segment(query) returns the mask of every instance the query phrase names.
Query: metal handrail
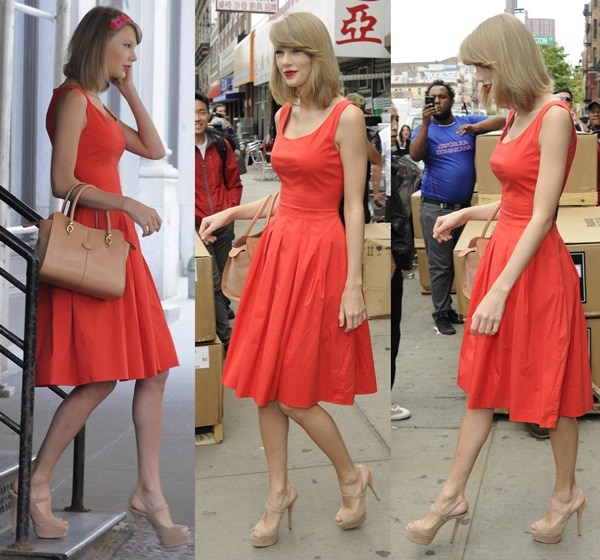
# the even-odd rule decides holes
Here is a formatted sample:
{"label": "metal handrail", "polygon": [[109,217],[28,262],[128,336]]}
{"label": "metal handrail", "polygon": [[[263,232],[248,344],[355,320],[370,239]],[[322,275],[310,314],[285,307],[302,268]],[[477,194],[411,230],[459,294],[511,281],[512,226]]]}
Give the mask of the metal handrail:
{"label": "metal handrail", "polygon": [[[30,550],[28,527],[32,465],[34,398],[35,390],[35,362],[39,269],[40,265],[39,258],[35,250],[22,240],[20,236],[0,225],[0,242],[27,261],[26,283],[22,283],[7,270],[0,266],[0,275],[25,295],[25,315],[23,339],[0,324],[0,336],[19,348],[23,352],[21,359],[0,343],[0,352],[19,367],[23,371],[20,424],[3,414],[0,415],[0,421],[19,434],[19,459],[16,540],[12,547],[21,550]],[[83,505],[83,484],[85,433],[84,426],[74,441],[72,504],[66,510],[73,511],[86,511]],[[0,199],[28,222],[39,222],[42,218],[39,214],[0,185]],[[63,399],[68,394],[57,387],[49,388]]]}

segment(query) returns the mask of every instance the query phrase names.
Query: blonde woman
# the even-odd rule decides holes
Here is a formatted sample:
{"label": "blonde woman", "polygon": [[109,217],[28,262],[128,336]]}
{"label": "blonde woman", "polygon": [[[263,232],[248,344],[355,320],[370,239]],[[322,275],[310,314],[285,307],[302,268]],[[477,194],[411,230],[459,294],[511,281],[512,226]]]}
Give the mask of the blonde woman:
{"label": "blonde woman", "polygon": [[[264,234],[249,271],[233,331],[223,377],[224,385],[236,390],[236,396],[253,398],[258,407],[259,425],[269,473],[266,511],[251,533],[252,545],[261,548],[277,543],[280,520],[287,510],[290,528],[292,508],[301,494],[288,480],[287,465],[288,428],[290,418],[301,426],[333,463],[342,496],[342,505],[334,520],[343,530],[359,526],[366,518],[365,491],[374,477],[369,467],[354,464],[333,418],[319,405],[320,401],[351,405],[355,395],[376,392],[375,374],[361,278],[364,218],[362,205],[367,156],[364,138],[364,118],[360,109],[342,96],[339,87],[339,70],[327,28],[311,13],[291,13],[271,26],[270,37],[275,51],[270,82],[273,97],[283,106],[275,116],[277,131],[271,161],[281,180],[281,192],[275,214]],[[259,202],[234,207],[204,219],[199,233],[206,242],[214,241],[213,232],[231,221],[251,218],[259,207]],[[343,196],[345,229],[337,209]]]}
{"label": "blonde woman", "polygon": [[[513,421],[535,423],[549,429],[556,470],[554,485],[545,517],[529,526],[533,540],[544,543],[559,543],[569,518],[577,512],[578,521],[587,502],[575,479],[578,438],[577,418],[593,408],[585,321],[579,297],[579,279],[568,251],[557,230],[555,220],[559,199],[574,157],[576,137],[569,109],[552,95],[552,85],[539,50],[527,28],[513,15],[501,14],[484,21],[461,43],[460,54],[463,63],[476,66],[476,77],[482,84],[482,101],[489,106],[492,98],[498,107],[511,109],[506,124],[489,164],[502,183],[502,206],[498,222],[475,279],[459,361],[458,385],[469,395],[449,476],[426,516],[406,526],[406,537],[419,544],[429,544],[446,521],[455,521],[451,539],[470,508],[464,494],[470,473],[491,428],[494,408],[508,408]],[[491,205],[469,207],[437,219],[433,236],[441,241],[450,237],[450,231],[470,220],[487,219]],[[516,506],[510,514],[519,514]]]}
{"label": "blonde woman", "polygon": [[[37,386],[61,385],[74,387],[57,410],[33,466],[30,515],[38,538],[60,538],[67,535],[68,523],[52,514],[49,482],[59,458],[93,411],[113,390],[117,381],[136,381],[132,407],[138,453],[138,481],[128,501],[136,521],[145,518],[151,523],[163,547],[176,547],[190,541],[189,528],[172,523],[160,481],[159,462],[163,396],[169,368],[178,365],[178,359],[154,283],[141,251],[135,224],[142,228],[143,237],[160,231],[161,219],[156,210],[122,194],[118,164],[124,149],[151,160],[164,157],[164,146],[133,83],[133,66],[137,59],[135,49],[143,37],[139,26],[125,13],[113,7],[96,7],[85,15],[73,33],[64,72],[67,79],[54,91],[48,110],[46,124],[52,144],[51,175],[52,193],[59,198],[64,198],[72,185],[82,182],[97,186],[82,193],[75,219],[94,228],[94,208],[110,211],[112,227],[120,229],[136,249],[129,252],[124,295],[116,300],[105,301],[40,282],[35,381]],[[113,83],[130,108],[136,123],[135,129],[120,121],[97,97]],[[12,490],[13,506],[16,505],[18,487],[16,483]]]}

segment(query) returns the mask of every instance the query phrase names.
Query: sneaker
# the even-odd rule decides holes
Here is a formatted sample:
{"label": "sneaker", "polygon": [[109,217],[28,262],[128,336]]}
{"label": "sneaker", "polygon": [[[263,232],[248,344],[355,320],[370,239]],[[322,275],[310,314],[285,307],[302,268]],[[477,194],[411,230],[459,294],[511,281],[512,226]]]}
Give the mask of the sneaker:
{"label": "sneaker", "polygon": [[401,407],[397,404],[391,404],[391,420],[394,421],[402,420],[410,417],[411,415],[409,410]]}
{"label": "sneaker", "polygon": [[460,318],[455,310],[451,310],[449,311],[448,312],[448,318],[450,323],[453,324],[464,324],[464,320]]}
{"label": "sneaker", "polygon": [[448,312],[440,312],[435,320],[435,325],[434,329],[437,334],[452,335],[456,334],[456,330],[452,326],[449,319]]}

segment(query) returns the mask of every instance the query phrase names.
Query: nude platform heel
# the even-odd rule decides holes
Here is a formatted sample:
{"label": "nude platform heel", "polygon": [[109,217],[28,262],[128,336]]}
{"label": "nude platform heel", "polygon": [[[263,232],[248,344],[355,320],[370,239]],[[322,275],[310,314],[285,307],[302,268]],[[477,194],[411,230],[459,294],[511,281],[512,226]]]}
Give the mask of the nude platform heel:
{"label": "nude platform heel", "polygon": [[[68,524],[62,519],[51,516],[46,516],[40,509],[39,504],[47,502],[50,503],[50,493],[41,498],[30,498],[30,516],[33,525],[34,531],[38,538],[45,539],[54,539],[66,537],[68,530]],[[12,532],[16,533],[16,524],[18,496],[12,489],[9,489],[12,507]]]}
{"label": "nude platform heel", "polygon": [[[587,504],[587,500],[581,491],[580,491],[576,498],[569,504],[568,511],[564,512],[560,512],[548,503],[548,508],[560,516],[560,519],[553,525],[541,530],[538,526],[538,530],[531,529],[531,533],[534,540],[541,543],[550,544],[555,544],[560,542],[565,528],[571,516],[577,512],[577,524],[578,534],[580,537],[582,533],[581,522],[584,508]],[[570,509],[580,497],[584,497],[581,505],[574,509]],[[540,521],[535,523],[539,525]]]}
{"label": "nude platform heel", "polygon": [[274,545],[278,539],[279,526],[284,513],[287,509],[288,515],[288,528],[292,530],[292,513],[294,504],[298,497],[298,493],[295,487],[290,485],[285,499],[282,503],[281,507],[272,507],[267,501],[266,510],[273,513],[279,514],[279,518],[275,527],[271,529],[266,528],[262,526],[262,517],[252,531],[251,534],[252,546],[259,548],[268,547]]}
{"label": "nude platform heel", "polygon": [[[187,544],[190,540],[190,535],[189,528],[183,525],[173,524],[168,526],[163,524],[157,519],[156,514],[161,511],[169,509],[167,505],[151,510],[146,508],[146,512],[136,508],[130,504],[129,509],[136,523],[138,535],[138,543],[141,547],[143,543],[143,534],[141,521],[144,517],[150,524],[156,533],[160,543],[165,548],[173,548]],[[137,496],[138,500],[143,504],[143,501]]]}
{"label": "nude platform heel", "polygon": [[366,509],[366,501],[365,496],[366,488],[369,487],[377,500],[381,501],[372,484],[373,474],[372,470],[368,467],[364,465],[358,465],[357,467],[360,472],[362,488],[360,493],[349,495],[342,494],[342,497],[348,499],[355,499],[359,500],[358,506],[353,515],[345,518],[339,511],[337,515],[341,519],[336,521],[337,525],[344,530],[347,530],[355,528],[359,526],[365,521],[367,516]]}
{"label": "nude platform heel", "polygon": [[[468,512],[468,504],[466,499],[455,506],[449,513],[445,514],[439,513],[432,507],[430,508],[432,512],[438,519],[433,527],[426,529],[420,527],[420,520],[406,526],[405,531],[407,538],[413,542],[423,545],[427,545],[431,543],[442,526],[449,521],[454,520],[455,524],[450,539],[450,543],[453,543],[459,526],[461,522],[466,516]],[[467,503],[467,508],[463,513],[457,514],[452,513],[464,503]]]}

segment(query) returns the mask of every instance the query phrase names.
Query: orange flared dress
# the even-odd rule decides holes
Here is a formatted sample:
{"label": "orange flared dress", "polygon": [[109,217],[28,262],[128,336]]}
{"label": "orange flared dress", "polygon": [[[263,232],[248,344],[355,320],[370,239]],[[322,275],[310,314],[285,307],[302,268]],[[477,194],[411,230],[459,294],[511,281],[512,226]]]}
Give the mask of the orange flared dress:
{"label": "orange flared dress", "polygon": [[346,235],[338,212],[344,184],[342,164],[334,138],[341,113],[350,102],[344,100],[337,104],[316,131],[300,138],[289,139],[284,136],[291,106],[282,107],[279,129],[271,155],[272,164],[281,181],[279,207],[262,235],[248,274],[236,317],[223,375],[223,385],[236,390],[236,397],[252,397],[259,407],[276,400],[292,407],[309,408],[320,401],[351,405],[356,394],[367,394],[376,392],[376,382],[368,321],[347,334],[338,324],[338,315],[347,272]]}
{"label": "orange flared dress", "polygon": [[[534,423],[550,428],[555,427],[559,416],[578,417],[593,409],[593,402],[585,320],[580,298],[579,277],[569,253],[554,223],[533,258],[517,280],[508,296],[498,332],[495,336],[470,335],[470,326],[473,313],[507,263],[524,229],[532,216],[533,201],[540,163],[538,140],[543,118],[548,109],[554,105],[565,106],[557,100],[544,106],[526,130],[513,140],[505,142],[504,138],[515,114],[509,114],[506,126],[491,157],[491,168],[502,184],[502,203],[500,216],[476,275],[459,360],[458,384],[468,395],[468,408],[508,408],[511,420]],[[569,152],[565,182],[575,153],[576,135],[574,130]]]}
{"label": "orange flared dress", "polygon": [[[39,291],[35,382],[37,386],[60,385],[73,386],[102,381],[143,379],[178,365],[178,359],[154,282],[142,253],[134,222],[125,212],[110,210],[111,226],[122,231],[126,240],[136,248],[129,251],[126,269],[126,284],[123,296],[117,300],[105,301],[40,282]],[[87,99],[87,123],[81,134],[74,174],[79,180],[111,193],[122,194],[118,165],[126,145],[124,134],[115,117],[107,117]],[[51,141],[54,136],[56,107],[65,93],[73,88],[87,94],[77,85],[67,85],[56,89],[49,106],[46,125]],[[94,209],[78,205],[75,220],[95,228]],[[100,227],[105,225],[104,211],[99,211]]]}

